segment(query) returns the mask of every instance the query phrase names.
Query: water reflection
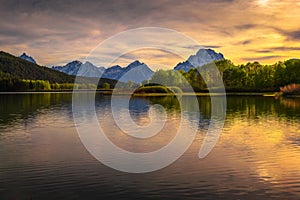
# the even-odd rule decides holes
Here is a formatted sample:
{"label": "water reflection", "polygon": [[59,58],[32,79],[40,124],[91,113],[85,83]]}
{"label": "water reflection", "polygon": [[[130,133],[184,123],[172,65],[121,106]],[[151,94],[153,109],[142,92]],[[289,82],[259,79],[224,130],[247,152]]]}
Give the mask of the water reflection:
{"label": "water reflection", "polygon": [[[72,95],[71,93],[40,93],[36,94],[0,94],[0,125],[6,126],[18,119],[27,119],[45,110],[54,109],[59,109],[63,107],[69,111],[71,107]],[[241,96],[243,97],[229,97],[227,107],[228,111],[226,116],[231,116],[231,118],[235,118],[241,116],[248,118],[256,119],[262,116],[268,115],[273,116],[277,116],[280,118],[300,118],[300,98],[283,98],[277,100],[271,97],[258,97],[252,98]],[[169,113],[174,112],[180,112],[180,105],[176,97],[167,96],[165,97],[136,97],[131,99],[130,110],[131,115],[137,119],[139,118],[138,116],[148,112],[150,105],[159,104],[163,106]],[[199,109],[203,118],[209,119],[211,114],[211,106],[209,97],[198,97]],[[110,110],[110,96],[105,96],[98,94],[95,101],[96,107],[106,110]],[[191,113],[195,110],[195,104],[191,103],[189,97],[182,97],[183,106],[186,108],[183,109]],[[71,112],[68,113],[71,117]]]}
{"label": "water reflection", "polygon": [[[199,160],[197,155],[208,126],[211,113],[210,97],[198,97],[201,117],[196,119],[193,112],[195,108],[189,102],[189,97],[182,97],[186,111],[185,116],[186,123],[198,121],[199,129],[196,139],[189,150],[177,162],[163,170],[148,174],[134,175],[117,172],[102,165],[86,152],[77,135],[72,116],[72,94],[20,94],[0,95],[0,199],[29,199],[30,195],[35,199],[78,199],[99,198],[120,199],[124,198],[165,199],[273,199],[300,199],[300,98],[289,98],[275,99],[271,97],[227,97],[227,116],[225,126],[217,145],[209,156],[203,160]],[[96,110],[99,121],[109,133],[108,137],[118,146],[133,152],[145,152],[152,151],[163,146],[173,138],[180,121],[180,109],[178,101],[173,97],[167,97],[131,98],[130,113],[135,122],[141,125],[149,123],[148,109],[151,105],[160,104],[164,106],[168,115],[166,126],[160,134],[148,140],[140,140],[132,138],[125,134],[116,126],[110,111],[110,97],[98,94],[95,102]]]}
{"label": "water reflection", "polygon": [[41,93],[33,94],[27,93],[29,94],[0,94],[0,126],[6,127],[21,119],[26,121],[23,122],[26,124],[30,124],[31,122],[26,120],[34,120],[34,116],[40,113],[46,112],[50,109],[58,109],[58,110],[62,107],[70,107],[70,103],[72,98],[72,93]]}
{"label": "water reflection", "polygon": [[300,107],[300,98],[295,98],[289,97],[291,98],[282,98],[281,97],[280,102],[284,107],[288,108],[292,108],[297,110],[295,111],[299,111]]}

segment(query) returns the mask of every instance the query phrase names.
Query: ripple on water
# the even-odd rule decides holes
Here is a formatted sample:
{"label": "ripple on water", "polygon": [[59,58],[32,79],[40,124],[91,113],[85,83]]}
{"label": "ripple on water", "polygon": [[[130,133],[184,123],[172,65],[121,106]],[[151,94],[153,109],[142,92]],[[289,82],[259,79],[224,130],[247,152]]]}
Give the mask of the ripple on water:
{"label": "ripple on water", "polygon": [[[198,154],[209,124],[209,99],[201,99],[201,119],[195,119],[193,108],[184,113],[185,125],[198,123],[199,131],[193,144],[183,156],[170,166],[155,172],[147,174],[131,174],[119,172],[109,168],[100,163],[91,156],[82,145],[78,137],[72,117],[71,103],[71,97],[62,95],[53,97],[53,94],[42,96],[19,96],[18,101],[25,101],[21,103],[8,104],[5,111],[0,114],[0,199],[27,199],[31,196],[35,199],[159,199],[300,199],[300,121],[298,107],[287,108],[292,103],[284,104],[271,98],[245,97],[228,97],[228,113],[224,129],[219,141],[211,153],[206,158],[199,160]],[[170,124],[165,126],[164,134],[142,145],[134,143],[118,135],[117,131],[112,131],[111,136],[119,144],[131,150],[151,150],[163,145],[174,137],[174,130],[180,122],[178,108],[174,106],[168,109]],[[101,100],[95,104],[99,120],[108,130],[115,130],[115,125],[111,119],[109,98],[96,97]],[[168,98],[164,99],[148,100],[139,99],[139,103],[133,112],[134,118],[142,124],[147,122],[147,113],[144,108],[139,110],[139,106],[160,102],[168,104]],[[0,104],[8,102],[11,97],[0,97]],[[34,105],[26,103],[30,98]]]}

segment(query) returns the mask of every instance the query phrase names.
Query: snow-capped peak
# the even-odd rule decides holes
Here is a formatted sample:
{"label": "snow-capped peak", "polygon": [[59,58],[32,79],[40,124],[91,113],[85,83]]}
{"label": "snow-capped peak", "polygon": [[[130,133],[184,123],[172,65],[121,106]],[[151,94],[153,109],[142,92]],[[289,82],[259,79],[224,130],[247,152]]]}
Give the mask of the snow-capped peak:
{"label": "snow-capped peak", "polygon": [[174,70],[178,70],[189,71],[189,69],[199,67],[217,60],[223,60],[224,58],[223,54],[221,53],[216,53],[214,50],[210,49],[201,49],[195,54],[197,55],[192,55],[184,62],[179,63],[175,66]]}

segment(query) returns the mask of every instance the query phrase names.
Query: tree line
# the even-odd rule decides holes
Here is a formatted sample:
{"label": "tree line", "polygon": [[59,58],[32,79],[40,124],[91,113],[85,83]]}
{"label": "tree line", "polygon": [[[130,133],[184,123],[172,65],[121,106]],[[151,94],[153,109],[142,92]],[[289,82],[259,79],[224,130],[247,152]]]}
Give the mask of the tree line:
{"label": "tree line", "polygon": [[0,91],[44,91],[59,90],[63,90],[84,89],[111,89],[111,84],[106,82],[100,81],[99,81],[98,85],[90,83],[81,83],[77,84],[71,83],[52,83],[47,80],[28,80],[22,79],[16,76],[6,73],[0,71]]}
{"label": "tree line", "polygon": [[[271,65],[263,65],[258,62],[254,62],[240,65],[236,65],[229,60],[216,61],[212,64],[208,64],[197,68],[198,69],[192,68],[187,72],[170,70],[159,70],[155,72],[150,80],[143,83],[146,84],[149,82],[154,82],[169,86],[176,86],[186,90],[189,84],[196,91],[207,91],[207,86],[208,84],[211,88],[219,86],[214,76],[219,76],[223,81],[226,91],[251,91],[255,92],[274,91],[278,91],[282,87],[294,83],[300,83],[300,59],[291,59],[283,62],[281,61]],[[218,74],[212,74],[211,68],[215,65],[219,71]]]}

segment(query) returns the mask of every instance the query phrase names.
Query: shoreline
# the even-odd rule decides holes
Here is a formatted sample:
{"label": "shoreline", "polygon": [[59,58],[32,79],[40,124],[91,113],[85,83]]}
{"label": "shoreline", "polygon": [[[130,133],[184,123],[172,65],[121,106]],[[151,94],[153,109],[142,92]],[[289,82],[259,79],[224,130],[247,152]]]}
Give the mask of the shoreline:
{"label": "shoreline", "polygon": [[[230,96],[257,96],[272,97],[276,97],[276,93],[253,92],[238,92],[218,93],[208,93],[194,92],[196,93],[190,92],[186,92],[174,94],[175,93],[145,93],[141,94],[137,93],[133,94],[123,91],[117,91],[113,94],[123,96],[131,95],[135,97],[154,97],[175,96],[177,95],[182,96],[193,96],[195,95],[200,97],[219,96],[225,96],[223,95]],[[52,93],[67,93],[69,94],[74,93],[78,93],[95,92],[95,90],[75,90],[77,91],[69,90],[53,90],[51,91],[25,91],[13,92],[15,91],[7,92],[0,92],[0,95],[11,94],[33,94]],[[105,95],[112,95],[113,91],[111,90],[96,90],[96,93],[99,93]],[[287,95],[284,97],[300,97],[300,95]]]}

